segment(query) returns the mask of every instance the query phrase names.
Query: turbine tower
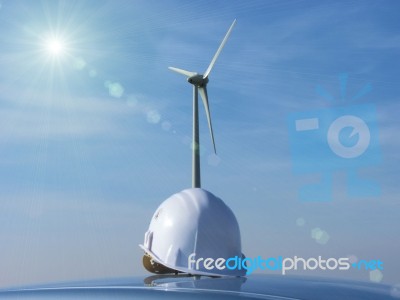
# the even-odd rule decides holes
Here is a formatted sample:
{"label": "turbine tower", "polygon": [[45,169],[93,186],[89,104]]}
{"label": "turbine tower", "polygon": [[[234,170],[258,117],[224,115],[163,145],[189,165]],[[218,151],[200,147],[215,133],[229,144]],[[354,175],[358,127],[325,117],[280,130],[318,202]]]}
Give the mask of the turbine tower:
{"label": "turbine tower", "polygon": [[169,67],[169,69],[186,76],[189,83],[193,85],[193,139],[192,146],[193,150],[192,157],[192,188],[201,188],[200,163],[199,125],[198,110],[198,93],[200,93],[205,108],[210,134],[215,154],[216,150],[211,120],[209,105],[208,100],[207,85],[209,81],[208,77],[216,61],[229,37],[236,22],[236,20],[234,20],[210,63],[210,64],[203,75],[196,72],[188,71],[173,67]]}

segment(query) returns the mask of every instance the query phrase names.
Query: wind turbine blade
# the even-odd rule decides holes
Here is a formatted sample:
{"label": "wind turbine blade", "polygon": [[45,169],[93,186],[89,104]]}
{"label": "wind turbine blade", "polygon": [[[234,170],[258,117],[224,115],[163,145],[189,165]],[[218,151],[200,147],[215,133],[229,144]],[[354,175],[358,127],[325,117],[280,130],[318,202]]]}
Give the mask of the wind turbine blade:
{"label": "wind turbine blade", "polygon": [[207,78],[209,75],[215,63],[223,48],[226,42],[229,37],[234,26],[236,22],[236,19],[235,19],[229,29],[221,43],[210,64],[203,76],[203,78]]}
{"label": "wind turbine blade", "polygon": [[198,73],[188,71],[181,69],[173,67],[167,67],[171,70],[184,75],[188,77],[190,77],[195,75]]}
{"label": "wind turbine blade", "polygon": [[215,155],[216,153],[216,149],[215,144],[213,131],[212,126],[210,113],[208,101],[208,96],[206,87],[200,87],[199,90],[201,96],[205,109],[209,128],[211,137],[214,150]]}

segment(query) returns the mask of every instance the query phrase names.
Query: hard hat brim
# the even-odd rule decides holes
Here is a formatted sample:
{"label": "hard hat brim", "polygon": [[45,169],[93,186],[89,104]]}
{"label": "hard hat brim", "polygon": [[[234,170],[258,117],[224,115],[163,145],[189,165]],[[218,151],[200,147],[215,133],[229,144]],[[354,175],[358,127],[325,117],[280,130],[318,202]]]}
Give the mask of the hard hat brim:
{"label": "hard hat brim", "polygon": [[146,270],[152,273],[157,274],[176,274],[181,273],[180,271],[169,268],[162,264],[157,262],[147,253],[145,253],[142,260],[143,264]]}

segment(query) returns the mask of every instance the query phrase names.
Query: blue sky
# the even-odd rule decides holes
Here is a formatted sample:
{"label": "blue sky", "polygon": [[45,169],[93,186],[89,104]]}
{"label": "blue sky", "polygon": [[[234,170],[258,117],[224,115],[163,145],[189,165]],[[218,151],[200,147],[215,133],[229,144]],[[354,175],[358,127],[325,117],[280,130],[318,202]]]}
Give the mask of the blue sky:
{"label": "blue sky", "polygon": [[[382,259],[385,265],[381,283],[399,284],[400,233],[398,112],[400,39],[398,13],[400,5],[397,1],[191,1],[3,1],[0,9],[0,286],[66,280],[144,275],[139,246],[154,211],[163,200],[191,185],[191,154],[192,90],[183,77],[168,70],[168,65],[203,73],[233,20],[237,18],[237,24],[211,74],[208,89],[218,156],[213,154],[204,111],[200,107],[200,127],[202,170],[202,186],[221,198],[233,209],[241,227],[243,250],[247,256],[350,256],[362,259]],[[319,181],[320,173],[295,174],[287,119],[291,114],[343,106],[367,84],[373,88],[353,105],[375,104],[382,162],[359,169],[362,176],[377,183],[382,191],[378,196],[353,198],[347,195],[346,169],[333,172],[332,201],[300,201],[298,193],[303,184]],[[66,54],[53,58],[42,46],[50,34],[65,40]],[[345,273],[295,273],[304,275],[331,276],[368,281],[370,277],[367,271]],[[319,228],[330,238],[321,244],[312,237],[312,230]],[[346,97],[341,97],[339,75],[348,73]],[[332,103],[315,91],[317,86],[323,87],[337,101]]]}

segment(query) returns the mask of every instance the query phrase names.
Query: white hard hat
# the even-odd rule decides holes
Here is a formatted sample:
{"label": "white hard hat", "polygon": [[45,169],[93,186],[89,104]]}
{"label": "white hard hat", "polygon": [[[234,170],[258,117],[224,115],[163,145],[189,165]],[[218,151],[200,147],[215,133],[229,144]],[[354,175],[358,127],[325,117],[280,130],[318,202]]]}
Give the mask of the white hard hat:
{"label": "white hard hat", "polygon": [[[241,251],[241,241],[238,223],[232,211],[222,200],[206,190],[199,188],[190,188],[171,196],[160,205],[153,216],[148,230],[145,234],[144,244],[139,246],[146,252],[143,261],[146,269],[155,273],[163,273],[182,272],[197,275],[224,276],[243,276],[246,271],[242,267],[231,270],[227,268],[205,267],[204,260],[210,258],[209,262],[220,259],[238,258],[242,259],[244,256]],[[203,257],[197,267],[193,261]],[[188,260],[192,254],[192,262]]]}

